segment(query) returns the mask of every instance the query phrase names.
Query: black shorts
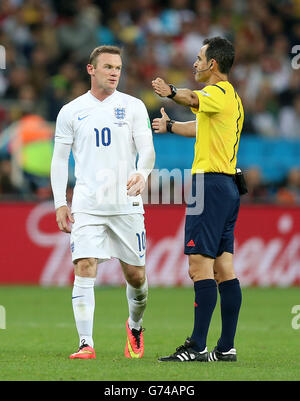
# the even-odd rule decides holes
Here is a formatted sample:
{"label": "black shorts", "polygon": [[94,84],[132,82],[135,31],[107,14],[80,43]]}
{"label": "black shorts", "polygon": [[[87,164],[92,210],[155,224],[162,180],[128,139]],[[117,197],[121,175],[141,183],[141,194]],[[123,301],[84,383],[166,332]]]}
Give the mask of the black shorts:
{"label": "black shorts", "polygon": [[225,252],[234,253],[234,229],[238,214],[240,203],[240,196],[235,182],[233,176],[219,173],[204,173],[204,185],[197,185],[197,194],[196,187],[197,178],[199,183],[200,174],[194,174],[192,180],[192,194],[200,203],[203,199],[203,210],[198,214],[189,214],[193,210],[190,204],[186,209],[185,236],[185,242],[184,253],[188,255],[191,254],[200,254],[209,256],[215,258]]}

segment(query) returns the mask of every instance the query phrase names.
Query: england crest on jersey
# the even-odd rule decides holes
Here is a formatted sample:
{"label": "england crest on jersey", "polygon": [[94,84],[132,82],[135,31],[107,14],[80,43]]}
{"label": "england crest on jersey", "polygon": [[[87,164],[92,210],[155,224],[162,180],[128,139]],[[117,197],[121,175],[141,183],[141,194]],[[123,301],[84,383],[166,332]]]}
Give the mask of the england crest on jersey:
{"label": "england crest on jersey", "polygon": [[115,115],[115,117],[119,120],[123,120],[125,117],[125,109],[124,107],[122,108],[116,108],[114,109]]}
{"label": "england crest on jersey", "polygon": [[121,126],[125,124],[122,120],[126,119],[125,118],[126,112],[124,107],[118,107],[120,108],[115,108],[114,111],[115,116],[118,121],[118,122],[114,123],[117,124],[119,126]]}

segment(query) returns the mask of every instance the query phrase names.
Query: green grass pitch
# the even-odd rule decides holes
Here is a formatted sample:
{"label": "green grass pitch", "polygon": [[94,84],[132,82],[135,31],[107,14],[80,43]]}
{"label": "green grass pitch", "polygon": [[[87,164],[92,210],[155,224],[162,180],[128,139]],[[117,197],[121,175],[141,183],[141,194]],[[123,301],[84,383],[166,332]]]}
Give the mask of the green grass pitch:
{"label": "green grass pitch", "polygon": [[[81,380],[98,381],[242,381],[295,381],[300,379],[300,329],[292,328],[292,320],[297,318],[292,312],[293,305],[300,305],[300,288],[243,288],[243,300],[235,346],[238,352],[238,361],[234,363],[159,363],[156,358],[174,352],[176,347],[182,344],[187,336],[191,334],[193,322],[193,308],[194,296],[192,288],[150,288],[148,304],[144,319],[145,354],[141,360],[127,360],[124,356],[126,334],[125,325],[128,315],[125,288],[95,287],[96,304],[94,326],[94,337],[97,360],[69,360],[68,356],[78,348],[78,339],[73,317],[71,301],[71,287],[56,288],[54,287],[44,288],[36,286],[0,286],[0,305],[4,305],[6,312],[6,329],[0,330],[0,381],[77,381]],[[209,349],[214,347],[220,333],[220,310],[218,302],[212,321],[207,344]]]}

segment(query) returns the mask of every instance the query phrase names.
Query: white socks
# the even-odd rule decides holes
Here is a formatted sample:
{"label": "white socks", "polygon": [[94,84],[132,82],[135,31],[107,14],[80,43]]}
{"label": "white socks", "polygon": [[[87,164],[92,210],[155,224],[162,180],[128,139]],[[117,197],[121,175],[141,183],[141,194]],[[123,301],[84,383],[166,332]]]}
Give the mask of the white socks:
{"label": "white socks", "polygon": [[72,295],[72,301],[74,316],[79,337],[79,345],[81,345],[81,341],[84,340],[86,344],[92,347],[94,346],[93,337],[92,339],[93,329],[93,322],[95,305],[94,290],[94,286],[96,278],[85,277],[75,276],[75,277]]}
{"label": "white socks", "polygon": [[129,328],[139,330],[142,325],[142,318],[147,304],[148,288],[147,277],[144,283],[140,288],[135,288],[128,283],[127,284],[126,293],[128,302],[129,310]]}
{"label": "white socks", "polygon": [[[72,297],[72,301],[74,316],[79,337],[79,347],[83,339],[90,347],[94,347],[93,334],[93,326],[95,303],[94,290],[95,278],[75,276]],[[141,328],[143,315],[146,307],[148,292],[148,284],[146,279],[143,285],[139,288],[135,288],[127,283],[126,293],[128,302],[129,312],[129,328],[138,330]]]}

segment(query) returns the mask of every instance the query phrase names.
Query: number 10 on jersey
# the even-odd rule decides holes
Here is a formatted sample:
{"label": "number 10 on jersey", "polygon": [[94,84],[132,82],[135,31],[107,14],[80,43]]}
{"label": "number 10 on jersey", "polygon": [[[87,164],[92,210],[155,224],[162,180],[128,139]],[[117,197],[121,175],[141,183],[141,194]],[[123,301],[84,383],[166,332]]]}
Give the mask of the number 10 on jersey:
{"label": "number 10 on jersey", "polygon": [[137,233],[136,233],[138,244],[139,252],[145,251],[146,247],[146,244],[145,231],[141,231],[143,232],[141,234]]}
{"label": "number 10 on jersey", "polygon": [[103,146],[109,146],[111,143],[111,130],[107,127],[106,127],[101,130],[101,134],[97,128],[94,128],[94,129],[96,136],[96,147],[100,147],[100,140],[102,145]]}

